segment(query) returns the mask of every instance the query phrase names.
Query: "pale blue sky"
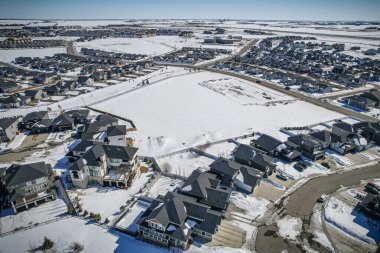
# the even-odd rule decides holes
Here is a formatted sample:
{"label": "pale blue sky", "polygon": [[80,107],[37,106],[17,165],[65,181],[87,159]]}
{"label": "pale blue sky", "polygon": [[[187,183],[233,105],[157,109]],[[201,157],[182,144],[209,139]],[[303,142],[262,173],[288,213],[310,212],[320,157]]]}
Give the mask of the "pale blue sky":
{"label": "pale blue sky", "polygon": [[211,19],[228,18],[233,19],[296,20],[359,20],[380,21],[380,0],[228,0],[133,0],[53,0],[0,0],[0,18],[49,19],[131,19],[156,18]]}

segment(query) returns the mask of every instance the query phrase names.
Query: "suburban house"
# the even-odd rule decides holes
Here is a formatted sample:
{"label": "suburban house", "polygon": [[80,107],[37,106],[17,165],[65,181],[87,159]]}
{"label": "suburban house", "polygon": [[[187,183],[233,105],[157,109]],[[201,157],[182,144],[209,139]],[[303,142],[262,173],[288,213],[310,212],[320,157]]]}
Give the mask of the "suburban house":
{"label": "suburban house", "polygon": [[57,117],[52,121],[51,126],[52,131],[61,131],[72,130],[74,127],[74,119],[69,116],[66,114],[62,114]]}
{"label": "suburban house", "polygon": [[179,190],[178,192],[184,195],[186,195],[197,199],[197,202],[208,205],[213,209],[222,212],[227,209],[229,201],[230,194],[230,190],[220,189],[220,183],[221,181],[216,174],[214,174],[207,172],[202,172],[199,170],[194,170]]}
{"label": "suburban house", "polygon": [[46,133],[51,131],[51,127],[53,119],[51,119],[45,118],[47,119],[42,119],[39,121],[33,124],[30,129],[32,133],[36,134],[37,133]]}
{"label": "suburban house", "polygon": [[34,90],[25,90],[25,92],[24,92],[26,96],[31,97],[31,99],[36,101],[37,100],[43,99],[43,98],[47,97],[47,93],[42,89],[38,89]]}
{"label": "suburban house", "polygon": [[277,157],[285,160],[289,162],[292,162],[299,159],[301,154],[298,150],[289,147],[279,140],[271,136],[265,134],[261,134],[260,137],[255,140],[251,140],[251,146],[252,146],[258,149],[268,155],[273,157]]}
{"label": "suburban house", "polygon": [[325,153],[321,143],[316,139],[313,137],[309,135],[300,134],[298,135],[288,137],[288,142],[292,143],[296,148],[299,151],[306,157],[314,161],[323,158]]}
{"label": "suburban house", "polygon": [[119,125],[115,126],[111,126],[107,127],[106,133],[107,133],[106,141],[107,143],[112,145],[123,146],[127,145],[128,146],[133,146],[133,143],[127,143],[127,130],[125,125]]}
{"label": "suburban house", "polygon": [[349,152],[357,152],[365,150],[370,148],[373,146],[373,142],[369,141],[361,135],[361,131],[357,131],[354,126],[345,122],[338,122],[333,125],[331,134],[332,140],[330,147],[333,150],[343,155]]}
{"label": "suburban house", "polygon": [[7,168],[0,177],[1,184],[3,184],[8,194],[7,199],[16,213],[36,206],[56,198],[56,194],[52,187],[53,172],[51,166],[42,162],[36,162],[38,163],[22,164],[23,165],[13,164]]}
{"label": "suburban house", "polygon": [[228,187],[234,186],[247,192],[252,193],[257,185],[258,186],[263,176],[264,176],[264,172],[254,168],[240,164],[236,162],[220,157],[216,160],[210,164],[210,172],[216,174],[220,179],[222,184]]}
{"label": "suburban house", "polygon": [[83,124],[87,123],[90,114],[90,110],[84,109],[78,109],[74,110],[66,111],[65,110],[64,115],[68,115],[70,117],[74,119],[74,123],[77,124]]}
{"label": "suburban house", "polygon": [[36,111],[34,112],[29,113],[23,118],[22,122],[25,129],[30,129],[35,123],[39,122],[43,119],[47,119],[48,117],[48,112],[46,111]]}
{"label": "suburban house", "polygon": [[264,176],[266,177],[272,174],[276,166],[272,163],[273,157],[269,156],[265,154],[261,151],[249,145],[241,144],[233,151],[234,159],[234,161],[241,164],[257,169],[263,172],[264,172]]}
{"label": "suburban house", "polygon": [[359,204],[359,208],[364,211],[370,215],[371,215],[380,219],[380,195],[377,194],[377,195],[370,193],[369,192]]}
{"label": "suburban house", "polygon": [[322,148],[325,149],[329,148],[330,144],[331,146],[331,141],[332,141],[330,132],[329,132],[325,130],[321,130],[323,131],[319,131],[311,132],[312,133],[308,134],[317,140],[322,144]]}
{"label": "suburban house", "polygon": [[90,85],[94,84],[94,79],[88,76],[79,76],[77,81],[78,81],[79,84],[84,85]]}
{"label": "suburban house", "polygon": [[19,130],[18,126],[20,122],[20,118],[16,117],[11,117],[7,118],[0,118],[0,142],[8,142],[14,139],[17,134],[18,130]]}
{"label": "suburban house", "polygon": [[152,203],[149,207],[137,221],[138,233],[141,238],[146,241],[167,247],[172,246],[187,249],[193,241],[194,236],[198,236],[207,240],[211,240],[212,236],[217,230],[223,216],[223,213],[211,209],[210,206],[197,202],[196,198],[184,195],[177,192],[167,192],[165,196],[159,195]]}
{"label": "suburban house", "polygon": [[7,93],[11,92],[16,91],[21,88],[15,81],[11,80],[12,81],[8,80],[0,79],[0,93]]}
{"label": "suburban house", "polygon": [[[95,144],[90,147],[85,147],[84,151],[80,158],[73,163],[69,168],[71,178],[74,185],[80,188],[85,188],[88,184],[95,183],[107,186],[127,187],[131,185],[132,181],[140,175],[140,164],[137,155],[137,148],[129,147]],[[81,155],[80,151],[74,151],[72,155]]]}
{"label": "suburban house", "polygon": [[352,96],[346,97],[342,99],[344,103],[362,110],[369,111],[373,109],[376,105],[376,102],[368,98],[360,96],[361,95],[356,95]]}
{"label": "suburban house", "polygon": [[356,131],[360,131],[362,136],[366,138],[367,140],[372,141],[377,145],[380,145],[380,123],[379,121],[377,122],[359,122],[354,124],[353,126],[355,130]]}

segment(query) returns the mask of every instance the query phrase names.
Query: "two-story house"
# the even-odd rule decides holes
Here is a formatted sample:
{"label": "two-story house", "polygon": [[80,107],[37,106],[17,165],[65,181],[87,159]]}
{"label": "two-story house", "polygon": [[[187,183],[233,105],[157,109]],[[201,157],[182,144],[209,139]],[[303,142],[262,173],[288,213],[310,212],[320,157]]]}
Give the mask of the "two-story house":
{"label": "two-story house", "polygon": [[12,117],[8,118],[1,118],[0,121],[0,142],[6,142],[10,141],[14,139],[19,129],[18,126],[20,122],[20,118],[16,117]]}
{"label": "two-story house", "polygon": [[70,151],[74,161],[76,155],[81,157],[73,163],[69,168],[71,178],[74,185],[80,188],[85,188],[88,184],[95,183],[107,186],[111,186],[124,187],[131,184],[135,178],[139,177],[140,173],[139,169],[140,165],[137,154],[137,148],[121,146],[102,145],[98,143],[94,143],[93,146],[86,146],[91,144],[91,142],[85,142],[82,149],[80,148]]}
{"label": "two-story house", "polygon": [[7,199],[16,213],[36,206],[56,198],[56,193],[52,188],[53,172],[51,166],[42,162],[36,162],[38,163],[22,164],[23,165],[13,164],[7,168],[0,177],[0,181],[4,186],[8,193]]}

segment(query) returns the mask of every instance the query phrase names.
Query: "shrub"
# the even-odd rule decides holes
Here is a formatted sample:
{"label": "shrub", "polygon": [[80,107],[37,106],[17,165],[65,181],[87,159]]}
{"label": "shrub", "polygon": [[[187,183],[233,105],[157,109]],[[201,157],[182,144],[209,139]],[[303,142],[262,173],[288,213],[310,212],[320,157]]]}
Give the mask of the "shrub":
{"label": "shrub", "polygon": [[106,224],[108,224],[110,222],[108,218],[106,218],[104,222]]}
{"label": "shrub", "polygon": [[77,242],[72,243],[69,247],[69,250],[74,253],[78,253],[84,250],[84,246],[81,244]]}
{"label": "shrub", "polygon": [[43,249],[46,250],[53,248],[54,244],[54,242],[45,236],[44,239],[42,246]]}
{"label": "shrub", "polygon": [[72,207],[68,207],[67,209],[67,213],[70,215],[72,215],[74,213],[74,209]]}
{"label": "shrub", "polygon": [[124,212],[125,210],[125,206],[120,206],[120,212]]}

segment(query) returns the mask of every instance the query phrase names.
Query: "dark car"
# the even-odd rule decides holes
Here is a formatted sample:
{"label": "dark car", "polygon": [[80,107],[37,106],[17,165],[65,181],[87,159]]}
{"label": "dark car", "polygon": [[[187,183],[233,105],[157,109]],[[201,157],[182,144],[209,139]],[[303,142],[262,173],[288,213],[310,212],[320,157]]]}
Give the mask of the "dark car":
{"label": "dark car", "polygon": [[375,194],[380,194],[380,186],[372,182],[370,182],[365,186],[365,190],[370,193]]}
{"label": "dark car", "polygon": [[276,177],[284,181],[287,181],[288,179],[285,175],[281,174],[277,174]]}
{"label": "dark car", "polygon": [[295,169],[302,172],[303,171],[306,169],[307,169],[308,165],[307,163],[303,161],[298,161],[300,162],[297,162],[294,166]]}

